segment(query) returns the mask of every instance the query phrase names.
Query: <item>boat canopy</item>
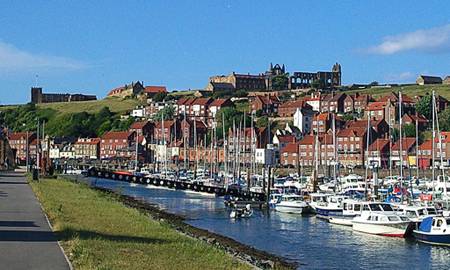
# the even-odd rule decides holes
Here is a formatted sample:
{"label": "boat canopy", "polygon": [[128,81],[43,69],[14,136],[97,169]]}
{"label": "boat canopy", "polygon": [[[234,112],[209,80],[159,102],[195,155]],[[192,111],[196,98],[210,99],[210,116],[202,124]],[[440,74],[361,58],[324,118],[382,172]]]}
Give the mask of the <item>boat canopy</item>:
{"label": "boat canopy", "polygon": [[419,230],[425,232],[430,232],[431,230],[432,225],[433,217],[426,217],[421,223],[419,227]]}

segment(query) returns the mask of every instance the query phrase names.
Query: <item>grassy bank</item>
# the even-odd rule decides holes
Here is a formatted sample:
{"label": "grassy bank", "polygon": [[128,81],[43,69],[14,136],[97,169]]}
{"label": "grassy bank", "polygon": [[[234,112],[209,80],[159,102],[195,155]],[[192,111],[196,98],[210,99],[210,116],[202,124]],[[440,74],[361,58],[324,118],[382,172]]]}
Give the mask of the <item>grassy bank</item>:
{"label": "grassy bank", "polygon": [[401,91],[408,96],[413,97],[419,95],[424,95],[427,93],[431,93],[434,89],[437,94],[441,95],[446,98],[450,100],[450,85],[406,85],[404,86],[394,86],[389,88],[383,87],[377,87],[366,89],[350,90],[345,93],[354,93],[358,92],[364,94],[369,94],[378,97],[389,94],[391,92],[396,92]]}
{"label": "grassy bank", "polygon": [[134,109],[137,105],[141,105],[141,102],[135,99],[124,99],[111,97],[108,98],[92,101],[73,102],[63,103],[51,103],[39,104],[37,108],[44,109],[51,109],[55,111],[59,114],[75,113],[80,112],[95,113],[99,111],[102,107],[107,107],[113,112],[123,113]]}
{"label": "grassy bank", "polygon": [[124,206],[112,195],[93,190],[86,186],[63,180],[43,180],[38,183],[32,182],[31,186],[41,202],[59,238],[64,249],[75,269],[251,269],[248,265],[239,262],[224,252],[209,245],[204,242],[182,235],[166,224],[152,219],[135,209]]}

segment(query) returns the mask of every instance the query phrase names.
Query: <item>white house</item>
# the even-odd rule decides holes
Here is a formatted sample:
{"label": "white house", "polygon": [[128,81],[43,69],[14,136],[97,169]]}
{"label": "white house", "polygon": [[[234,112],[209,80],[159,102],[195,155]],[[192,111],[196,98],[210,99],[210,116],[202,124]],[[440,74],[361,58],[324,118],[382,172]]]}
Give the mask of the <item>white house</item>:
{"label": "white house", "polygon": [[303,108],[297,108],[296,112],[294,114],[294,126],[298,128],[302,134],[308,134],[311,132],[312,122],[313,121],[314,111]]}
{"label": "white house", "polygon": [[138,106],[140,107],[136,107],[131,113],[131,116],[134,117],[141,117],[141,118],[146,116],[146,108],[142,106]]}
{"label": "white house", "polygon": [[59,159],[60,157],[60,149],[56,146],[52,146],[51,148],[50,146],[49,157],[51,159]]}
{"label": "white house", "polygon": [[275,164],[275,150],[273,149],[260,148],[256,148],[255,151],[255,162],[258,164],[267,165],[271,165]]}
{"label": "white house", "polygon": [[75,157],[75,153],[74,148],[71,144],[64,146],[60,151],[60,158],[70,159],[74,159]]}

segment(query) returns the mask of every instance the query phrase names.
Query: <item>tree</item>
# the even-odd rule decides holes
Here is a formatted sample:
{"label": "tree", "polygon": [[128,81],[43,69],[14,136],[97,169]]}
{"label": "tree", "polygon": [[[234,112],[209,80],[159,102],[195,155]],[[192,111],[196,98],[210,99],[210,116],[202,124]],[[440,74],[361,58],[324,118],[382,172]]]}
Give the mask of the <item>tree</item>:
{"label": "tree", "polygon": [[175,108],[171,105],[167,106],[165,106],[162,110],[158,111],[153,118],[154,121],[161,121],[163,116],[164,116],[164,120],[173,119],[175,112]]}
{"label": "tree", "polygon": [[287,89],[288,83],[288,74],[282,74],[284,75],[279,75],[274,77],[272,80],[272,89],[276,90],[280,90]]}
{"label": "tree", "polygon": [[376,81],[371,82],[369,85],[372,86],[377,86],[380,84]]}
{"label": "tree", "polygon": [[355,119],[355,117],[353,113],[344,113],[346,114],[342,115],[342,119],[345,121],[350,121]]}
{"label": "tree", "polygon": [[155,102],[160,102],[164,101],[165,97],[166,99],[167,93],[163,92],[159,92],[153,96],[152,100]]}
{"label": "tree", "polygon": [[438,119],[439,117],[439,120],[440,130],[445,131],[450,131],[450,107],[448,108],[447,108],[439,114]]}
{"label": "tree", "polygon": [[431,119],[432,115],[431,113],[432,103],[432,96],[427,93],[427,94],[420,99],[417,103],[416,105],[416,109],[418,113],[424,116],[428,119]]}
{"label": "tree", "polygon": [[402,135],[406,137],[415,137],[416,135],[416,126],[412,124],[404,124],[402,130],[403,134]]}
{"label": "tree", "polygon": [[244,90],[240,89],[242,90],[237,90],[234,95],[236,97],[246,97],[248,96],[248,92]]}
{"label": "tree", "polygon": [[[224,107],[219,110],[216,114],[216,120],[218,125],[217,134],[217,135],[219,139],[223,138],[223,127],[225,128],[225,132],[228,132],[229,129],[233,127],[233,121],[235,124],[236,128],[238,128],[241,122],[243,125],[243,119],[244,113],[237,110],[236,108],[232,107]],[[246,118],[245,121],[246,127],[250,127],[251,125],[251,118],[249,114],[246,114]]]}
{"label": "tree", "polygon": [[256,122],[256,127],[261,128],[268,127],[269,120],[267,116],[262,116],[264,117],[260,117]]}

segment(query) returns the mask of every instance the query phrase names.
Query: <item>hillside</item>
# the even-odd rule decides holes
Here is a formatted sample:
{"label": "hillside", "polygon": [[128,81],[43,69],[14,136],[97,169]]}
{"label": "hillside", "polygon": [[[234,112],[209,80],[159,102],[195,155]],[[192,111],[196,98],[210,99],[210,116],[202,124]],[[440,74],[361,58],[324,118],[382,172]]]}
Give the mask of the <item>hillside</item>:
{"label": "hillside", "polygon": [[50,109],[54,110],[60,114],[75,113],[81,112],[94,113],[98,112],[104,107],[109,107],[111,112],[119,113],[123,113],[131,110],[136,106],[141,104],[141,102],[135,99],[123,99],[111,97],[100,100],[94,101],[71,102],[67,103],[55,103],[39,104],[37,107],[40,109]]}
{"label": "hillside", "polygon": [[405,86],[381,87],[375,87],[367,89],[363,89],[351,90],[345,92],[348,93],[355,93],[357,92],[366,94],[370,94],[376,97],[392,92],[396,92],[401,91],[408,96],[412,97],[420,95],[424,95],[427,93],[431,93],[432,89],[436,91],[436,93],[444,97],[450,101],[450,85],[423,85],[425,86],[417,85],[403,85]]}

